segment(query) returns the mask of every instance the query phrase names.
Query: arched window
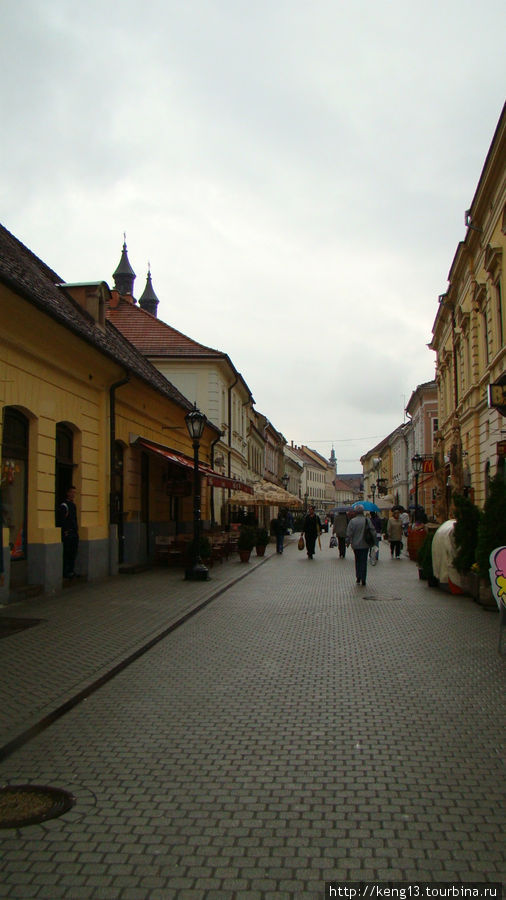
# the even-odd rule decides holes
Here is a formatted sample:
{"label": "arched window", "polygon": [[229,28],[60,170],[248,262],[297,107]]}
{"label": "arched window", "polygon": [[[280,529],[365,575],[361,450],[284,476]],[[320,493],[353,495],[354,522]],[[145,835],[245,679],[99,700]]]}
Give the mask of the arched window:
{"label": "arched window", "polygon": [[13,408],[6,407],[4,412],[1,477],[3,524],[9,528],[9,539],[10,551],[12,560],[26,559],[27,529],[27,501],[29,420],[20,412]]}

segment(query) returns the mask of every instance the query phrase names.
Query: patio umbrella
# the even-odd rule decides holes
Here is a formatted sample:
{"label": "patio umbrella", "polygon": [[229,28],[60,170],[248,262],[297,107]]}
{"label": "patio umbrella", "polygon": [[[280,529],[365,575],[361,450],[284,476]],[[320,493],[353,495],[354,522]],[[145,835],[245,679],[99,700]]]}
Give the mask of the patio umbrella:
{"label": "patio umbrella", "polygon": [[358,506],[362,506],[365,511],[370,511],[379,512],[379,508],[376,504],[369,501],[358,501],[352,504],[352,508],[356,508]]}

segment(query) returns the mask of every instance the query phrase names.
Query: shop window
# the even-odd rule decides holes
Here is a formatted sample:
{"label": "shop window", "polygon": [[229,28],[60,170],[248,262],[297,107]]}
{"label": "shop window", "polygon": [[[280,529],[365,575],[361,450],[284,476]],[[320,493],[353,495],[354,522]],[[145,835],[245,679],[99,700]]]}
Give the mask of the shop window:
{"label": "shop window", "polygon": [[3,525],[9,529],[9,541],[11,560],[26,559],[27,525],[28,444],[29,432],[28,419],[16,409],[6,408],[4,413],[1,478],[2,494],[2,511]]}

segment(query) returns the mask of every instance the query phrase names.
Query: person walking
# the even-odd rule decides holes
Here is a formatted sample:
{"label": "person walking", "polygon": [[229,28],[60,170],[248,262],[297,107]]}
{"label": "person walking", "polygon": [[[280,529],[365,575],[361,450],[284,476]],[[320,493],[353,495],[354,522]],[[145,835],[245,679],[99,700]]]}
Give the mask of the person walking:
{"label": "person walking", "polygon": [[[377,545],[377,536],[374,528],[368,519],[365,518],[363,505],[355,506],[355,515],[349,522],[347,528],[346,543],[352,547],[355,557],[356,584],[366,585],[367,571],[367,563],[370,546]],[[370,537],[371,543],[368,542],[365,530]]]}
{"label": "person walking", "polygon": [[75,503],[76,491],[75,486],[70,486],[66,493],[66,498],[64,502],[60,504],[59,511],[59,517],[61,528],[63,548],[63,578],[73,578],[75,574],[74,569],[79,543],[79,536],[77,516],[77,508]]}
{"label": "person walking", "polygon": [[337,537],[340,558],[345,558],[346,552],[346,535],[348,523],[348,518],[345,512],[337,512],[334,517],[333,530],[333,534]]}
{"label": "person walking", "polygon": [[277,517],[274,521],[274,529],[276,537],[276,551],[279,555],[283,553],[284,545],[284,538],[286,530],[286,519],[284,513],[280,510]]}
{"label": "person walking", "polygon": [[316,540],[319,536],[321,532],[321,525],[319,517],[315,514],[315,510],[314,506],[310,506],[307,514],[304,520],[303,532],[304,532],[307,553],[308,559],[313,559],[314,556]]}
{"label": "person walking", "polygon": [[402,546],[403,524],[400,517],[400,513],[399,509],[394,509],[392,514],[387,523],[387,538],[390,543],[391,558],[399,559]]}
{"label": "person walking", "polygon": [[376,531],[378,537],[378,541],[380,540],[382,531],[382,521],[377,512],[373,510],[370,516],[370,520]]}

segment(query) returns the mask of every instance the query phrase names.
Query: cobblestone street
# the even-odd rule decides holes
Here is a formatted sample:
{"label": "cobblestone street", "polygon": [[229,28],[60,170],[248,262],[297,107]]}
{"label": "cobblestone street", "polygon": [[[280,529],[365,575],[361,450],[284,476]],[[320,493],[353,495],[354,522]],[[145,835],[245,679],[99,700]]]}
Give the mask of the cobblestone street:
{"label": "cobblestone street", "polygon": [[[386,545],[364,588],[356,585],[352,555],[341,561],[322,535],[323,550],[310,562],[291,539],[282,556],[274,554],[239,582],[245,566],[233,561],[214,571],[216,598],[114,677],[2,762],[2,782],[48,784],[71,791],[78,801],[67,814],[39,825],[0,831],[2,898],[85,898],[117,900],[323,898],[325,881],[506,881],[504,778],[505,738],[504,695],[505,660],[497,653],[498,617],[468,599],[428,588],[407,557],[392,562]],[[92,654],[110,646],[109,667],[118,662],[120,629],[132,628],[144,606],[150,636],[168,627],[167,611],[142,597],[142,575],[120,583],[133,599],[103,598],[97,627],[85,612],[74,619],[80,654]],[[52,621],[64,615],[71,641],[72,593],[45,605],[23,603],[23,615],[43,615],[50,621],[1,642],[9,652],[10,677],[31,671],[36,653],[50,666]],[[213,586],[181,585],[170,576],[180,592],[212,591]],[[82,611],[87,590],[99,597],[97,586],[78,590],[75,601]],[[165,574],[157,571],[146,583],[154,595]],[[44,713],[58,702],[52,695],[40,703]],[[96,665],[97,674],[108,668],[102,655]],[[225,570],[235,574],[226,590]],[[18,731],[32,719],[20,716]]]}

